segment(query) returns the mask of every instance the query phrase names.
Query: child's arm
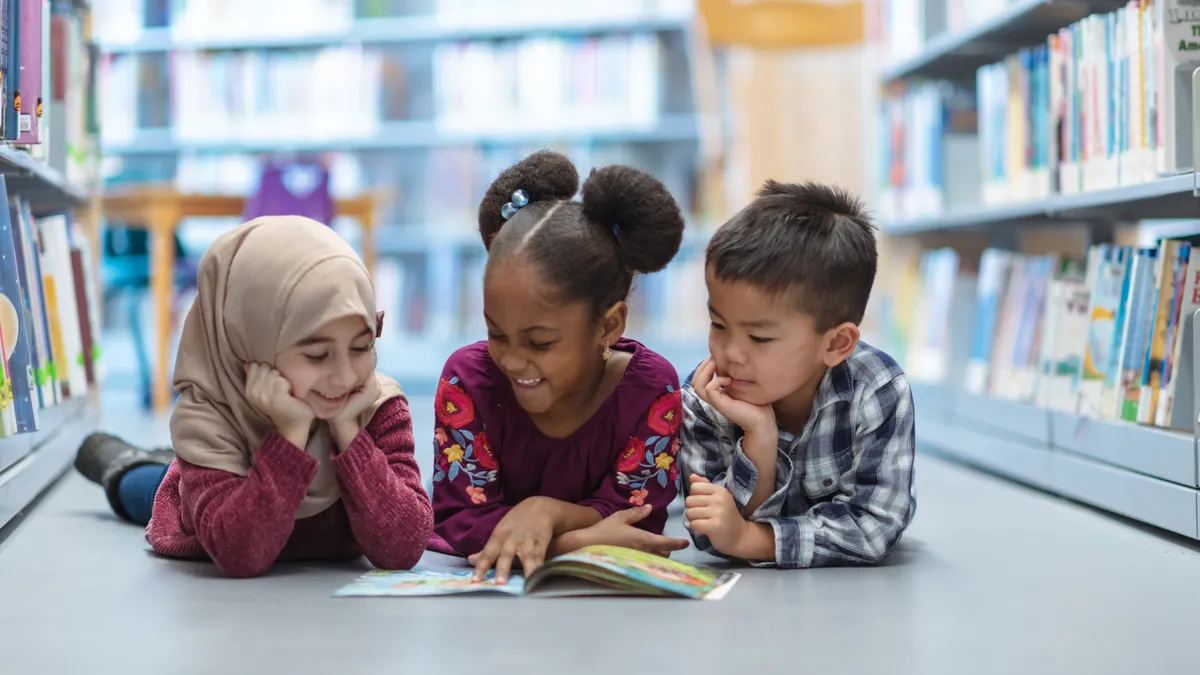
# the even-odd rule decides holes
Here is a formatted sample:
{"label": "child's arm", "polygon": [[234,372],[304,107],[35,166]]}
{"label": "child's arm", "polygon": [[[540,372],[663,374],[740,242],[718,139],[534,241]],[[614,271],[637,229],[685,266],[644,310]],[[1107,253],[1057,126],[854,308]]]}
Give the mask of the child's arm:
{"label": "child's arm", "polygon": [[[783,568],[817,567],[852,564],[873,564],[882,561],[898,541],[911,519],[916,504],[911,492],[915,449],[914,434],[914,410],[907,380],[900,374],[878,389],[860,404],[868,420],[855,431],[852,450],[856,457],[851,469],[841,477],[842,490],[830,500],[813,506],[803,516],[789,517],[756,515],[742,527],[742,534],[726,553],[742,559],[772,563]],[[788,481],[801,480],[799,476],[787,475]]]}
{"label": "child's arm", "polygon": [[[496,526],[513,508],[506,503],[501,480],[499,458],[492,447],[486,427],[480,414],[486,402],[471,391],[459,376],[456,354],[448,361],[443,370],[435,399],[434,464],[432,503],[435,533],[461,555],[467,557],[479,552],[486,546]],[[466,373],[473,364],[468,362],[462,367]]]}
{"label": "child's arm", "polygon": [[271,432],[255,452],[253,464],[245,477],[224,471],[189,465],[180,458],[180,497],[182,509],[189,513],[201,546],[221,571],[229,577],[252,577],[264,574],[277,559],[292,534],[296,513],[318,468],[318,461],[275,432]]}
{"label": "child's arm", "polygon": [[664,388],[643,416],[642,420],[617,457],[611,472],[596,492],[589,498],[581,501],[578,505],[594,508],[602,519],[620,511],[645,505],[653,507],[650,514],[635,523],[634,527],[656,534],[662,534],[666,523],[668,507],[678,494],[678,468],[677,461],[680,446],[679,433],[682,422],[681,393],[673,377],[672,382]]}
{"label": "child's arm", "polygon": [[414,443],[409,407],[403,398],[395,398],[383,405],[370,422],[334,459],[343,492],[342,498],[355,539],[370,562],[380,569],[410,569],[420,560],[433,527],[432,509],[422,484],[413,449]]}

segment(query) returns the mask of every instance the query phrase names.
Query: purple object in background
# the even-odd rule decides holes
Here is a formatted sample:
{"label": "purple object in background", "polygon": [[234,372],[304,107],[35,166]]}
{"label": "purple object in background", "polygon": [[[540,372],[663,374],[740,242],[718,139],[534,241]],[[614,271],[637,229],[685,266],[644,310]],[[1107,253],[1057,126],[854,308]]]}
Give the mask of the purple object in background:
{"label": "purple object in background", "polygon": [[244,221],[268,215],[295,215],[307,217],[330,226],[334,215],[334,201],[329,190],[329,169],[319,158],[279,160],[269,158],[264,161],[258,189],[247,199],[243,217]]}

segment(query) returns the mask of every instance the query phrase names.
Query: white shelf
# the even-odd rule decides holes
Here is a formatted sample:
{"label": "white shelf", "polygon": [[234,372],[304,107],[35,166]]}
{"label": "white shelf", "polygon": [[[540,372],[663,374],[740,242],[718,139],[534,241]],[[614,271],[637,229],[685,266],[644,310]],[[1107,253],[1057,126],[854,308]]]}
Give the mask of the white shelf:
{"label": "white shelf", "polygon": [[[970,395],[937,385],[923,384],[912,387],[918,412],[916,431],[917,447],[930,450],[1030,486],[1200,540],[1200,492],[1197,488],[1197,446],[1191,434],[1121,422],[1081,417],[1075,414],[1044,410],[1028,404]],[[950,402],[947,408],[937,408],[937,401]]]}
{"label": "white shelf", "polygon": [[358,19],[347,29],[318,34],[268,36],[256,35],[195,39],[175,38],[170,28],[143,28],[139,38],[130,42],[101,42],[101,50],[106,53],[119,54],[192,50],[277,49],[335,46],[347,43],[378,44],[425,43],[466,40],[486,40],[544,35],[568,36],[625,32],[638,33],[684,30],[691,16],[671,13],[647,13],[642,15],[572,21],[518,22],[502,25],[452,25],[427,16]]}
{"label": "white shelf", "polygon": [[935,217],[883,222],[880,229],[889,234],[902,234],[983,227],[1001,224],[1011,225],[1059,220],[1082,220],[1099,217],[1108,221],[1130,221],[1149,219],[1195,218],[1200,215],[1200,200],[1193,193],[1193,174],[1189,172],[1138,184],[1075,194],[1059,194],[1046,199],[960,209]]}
{"label": "white shelf", "polygon": [[24,449],[17,461],[0,471],[0,529],[28,507],[39,495],[71,465],[79,445],[86,436],[96,428],[99,407],[90,399],[73,399],[55,407],[39,411],[41,431],[22,435],[0,441],[0,449]]}

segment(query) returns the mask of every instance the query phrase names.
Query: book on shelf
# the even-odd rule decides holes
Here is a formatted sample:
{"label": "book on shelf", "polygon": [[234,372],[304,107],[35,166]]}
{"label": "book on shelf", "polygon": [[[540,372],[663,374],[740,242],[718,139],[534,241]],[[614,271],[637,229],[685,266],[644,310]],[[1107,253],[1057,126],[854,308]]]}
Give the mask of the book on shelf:
{"label": "book on shelf", "polygon": [[39,394],[39,404],[42,409],[59,404],[62,396],[51,350],[51,341],[44,297],[43,283],[37,251],[38,246],[34,232],[34,222],[28,203],[18,200],[9,201],[9,214],[14,242],[19,285],[22,290],[23,313],[22,318],[31,329],[34,336],[32,343],[35,351],[36,363],[34,372]]}
{"label": "book on shelf", "polygon": [[[13,401],[15,418],[15,433],[25,433],[37,431],[39,427],[40,394],[38,390],[34,368],[37,353],[32,327],[26,319],[24,293],[19,280],[17,240],[10,209],[0,209],[0,319],[5,347],[4,355],[8,372],[7,378]],[[8,203],[6,186],[0,181],[0,203]]]}
{"label": "book on shelf", "polygon": [[[1132,0],[1110,12],[1092,14],[1047,36],[1044,42],[1020,48],[997,62],[979,68],[975,76],[977,171],[950,172],[943,180],[968,179],[976,183],[982,205],[999,205],[1135,185],[1187,171],[1192,167],[1191,75],[1200,64],[1200,14],[1182,0]],[[951,195],[925,189],[931,167],[941,166],[955,135],[943,137],[948,102],[935,105],[924,101],[946,83],[889,84],[881,113],[886,129],[880,153],[886,172],[881,207],[885,219],[932,216],[954,206]],[[895,192],[915,192],[924,196],[919,208],[890,208]],[[902,101],[905,114],[896,115],[895,101]],[[964,129],[954,135],[973,133]]]}
{"label": "book on shelf", "polygon": [[[887,320],[894,324],[884,335],[905,334],[904,341],[886,340],[880,345],[898,354],[913,380],[943,383],[974,394],[1024,402],[1091,417],[1186,430],[1192,427],[1191,411],[1179,409],[1179,403],[1192,397],[1175,397],[1180,372],[1191,373],[1189,320],[1200,306],[1200,266],[1188,241],[1164,238],[1154,247],[1106,244],[1091,245],[1084,260],[1060,255],[1031,255],[989,248],[978,255],[978,271],[949,248],[923,250],[918,258],[898,256],[883,278],[897,279],[915,273],[920,291],[906,318],[897,311],[901,302],[885,303]],[[904,295],[903,287],[892,294]]]}
{"label": "book on shelf", "polygon": [[424,570],[402,571],[373,570],[334,592],[336,597],[360,597],[383,596],[399,597],[436,596],[483,593],[514,596],[557,597],[618,595],[670,597],[705,600],[720,600],[729,592],[740,577],[738,573],[694,565],[623,547],[594,545],[552,558],[526,578],[520,574],[512,574],[505,584],[496,584],[494,569],[481,581],[472,581],[473,570]]}
{"label": "book on shelf", "polygon": [[43,78],[44,30],[43,21],[47,7],[47,0],[19,0],[20,28],[19,60],[20,76],[18,94],[16,144],[31,145],[39,143],[40,119],[43,106]]}

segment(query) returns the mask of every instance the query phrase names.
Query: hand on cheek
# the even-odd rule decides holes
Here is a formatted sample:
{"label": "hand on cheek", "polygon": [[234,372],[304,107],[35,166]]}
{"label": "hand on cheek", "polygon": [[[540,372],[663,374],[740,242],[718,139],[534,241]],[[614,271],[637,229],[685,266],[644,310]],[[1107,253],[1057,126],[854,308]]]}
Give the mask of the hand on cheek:
{"label": "hand on cheek", "polygon": [[315,417],[314,411],[308,404],[292,395],[290,383],[271,365],[257,363],[246,364],[246,396],[248,401],[271,420],[280,434],[299,447],[306,445],[311,425]]}

